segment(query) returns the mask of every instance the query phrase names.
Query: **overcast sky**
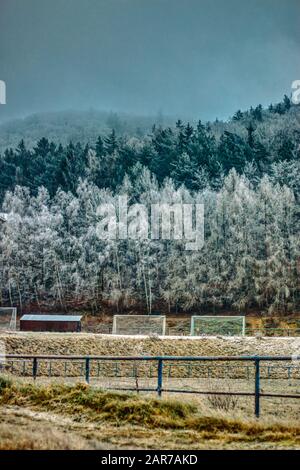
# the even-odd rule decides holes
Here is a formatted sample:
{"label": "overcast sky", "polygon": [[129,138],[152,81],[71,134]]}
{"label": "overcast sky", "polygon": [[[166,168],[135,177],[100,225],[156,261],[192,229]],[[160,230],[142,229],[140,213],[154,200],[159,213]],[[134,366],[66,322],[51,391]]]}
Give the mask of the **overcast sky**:
{"label": "overcast sky", "polygon": [[206,119],[226,118],[238,109],[244,109],[259,103],[266,105],[280,100],[285,92],[289,95],[292,81],[300,78],[300,0],[0,0],[0,79],[5,80],[7,87],[7,105],[0,105],[0,120],[26,115],[38,111],[91,108],[130,112],[143,115],[156,114],[160,111],[167,115]]}

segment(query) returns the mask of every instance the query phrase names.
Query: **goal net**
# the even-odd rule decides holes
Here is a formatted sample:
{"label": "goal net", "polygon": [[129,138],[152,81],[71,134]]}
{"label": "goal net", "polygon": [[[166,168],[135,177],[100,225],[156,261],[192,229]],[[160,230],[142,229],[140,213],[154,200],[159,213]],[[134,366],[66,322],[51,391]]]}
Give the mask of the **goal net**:
{"label": "goal net", "polygon": [[166,317],[159,315],[114,315],[113,322],[113,329],[112,333],[119,335],[146,335],[150,334],[165,335],[166,325]]}
{"label": "goal net", "polygon": [[191,335],[195,336],[200,335],[212,335],[235,336],[245,336],[245,316],[193,316],[191,323]]}
{"label": "goal net", "polygon": [[15,331],[16,329],[17,315],[17,309],[14,307],[0,307],[0,329],[3,330],[10,330]]}

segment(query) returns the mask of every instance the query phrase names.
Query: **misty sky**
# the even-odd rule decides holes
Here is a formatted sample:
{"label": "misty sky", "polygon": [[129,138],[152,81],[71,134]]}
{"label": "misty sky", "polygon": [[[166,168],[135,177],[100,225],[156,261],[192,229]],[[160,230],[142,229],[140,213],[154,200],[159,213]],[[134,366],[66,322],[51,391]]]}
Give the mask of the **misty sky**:
{"label": "misty sky", "polygon": [[204,119],[226,118],[238,109],[244,109],[260,103],[264,105],[281,100],[284,93],[290,94],[292,80],[300,79],[300,0],[0,0],[0,79],[5,80],[7,87],[7,106],[0,105],[0,120],[26,115],[38,111],[73,109],[99,109],[121,111],[144,115],[155,115],[160,111],[167,115]]}

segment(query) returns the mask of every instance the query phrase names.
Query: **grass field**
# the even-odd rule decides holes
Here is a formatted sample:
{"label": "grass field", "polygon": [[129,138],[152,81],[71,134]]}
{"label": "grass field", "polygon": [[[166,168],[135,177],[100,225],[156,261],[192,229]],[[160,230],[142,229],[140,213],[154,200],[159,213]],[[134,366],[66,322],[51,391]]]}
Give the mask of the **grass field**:
{"label": "grass field", "polygon": [[[187,389],[204,390],[247,391],[254,392],[253,370],[248,377],[239,373],[229,377],[226,370],[213,369],[210,376],[201,375],[198,369],[189,376],[185,368],[164,371],[164,388],[179,388],[182,392],[175,395],[165,392],[160,400],[154,394],[136,393],[143,386],[157,387],[157,376],[145,377],[143,370],[137,381],[133,375],[107,374],[107,369],[99,378],[92,369],[91,386],[83,384],[83,376],[77,377],[71,367],[64,376],[63,366],[55,371],[61,377],[47,377],[47,365],[42,365],[35,385],[31,378],[24,376],[16,370],[10,375],[12,382],[3,379],[1,390],[0,448],[35,449],[51,448],[58,449],[271,449],[300,448],[300,399],[262,398],[261,402],[262,416],[258,422],[254,417],[254,397],[241,397],[217,403],[216,396],[193,396],[182,393]],[[287,355],[296,354],[300,347],[300,338],[251,338],[231,337],[175,338],[127,337],[93,334],[5,333],[0,335],[0,340],[7,353],[21,354],[144,355]],[[288,378],[285,371],[268,376],[264,370],[261,385],[263,392],[273,392],[300,394],[300,378],[298,372]],[[112,386],[138,386],[136,392],[128,394],[105,391],[103,389]]]}
{"label": "grass field", "polygon": [[174,337],[124,336],[118,336],[101,334],[85,333],[40,333],[15,332],[11,333],[0,333],[0,340],[8,354],[54,354],[101,355],[150,355],[177,355],[190,356],[243,355],[283,355],[300,354],[300,337],[208,337]]}
{"label": "grass field", "polygon": [[248,419],[235,412],[223,412],[214,410],[196,401],[164,398],[156,399],[129,394],[121,394],[104,392],[82,384],[70,386],[56,384],[39,386],[20,383],[16,381],[11,382],[2,378],[0,388],[1,423],[0,428],[0,449],[43,449],[47,448],[64,449],[275,449],[300,449],[300,426],[297,420],[276,418],[265,420]]}

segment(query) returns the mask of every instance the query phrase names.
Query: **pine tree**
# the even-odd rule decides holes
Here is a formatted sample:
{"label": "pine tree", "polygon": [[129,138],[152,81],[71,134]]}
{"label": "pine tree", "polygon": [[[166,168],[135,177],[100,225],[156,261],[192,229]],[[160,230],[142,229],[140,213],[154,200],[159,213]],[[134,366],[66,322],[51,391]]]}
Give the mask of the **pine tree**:
{"label": "pine tree", "polygon": [[110,134],[106,137],[104,139],[104,149],[106,154],[111,155],[118,149],[118,146],[116,134],[115,130],[113,129]]}

